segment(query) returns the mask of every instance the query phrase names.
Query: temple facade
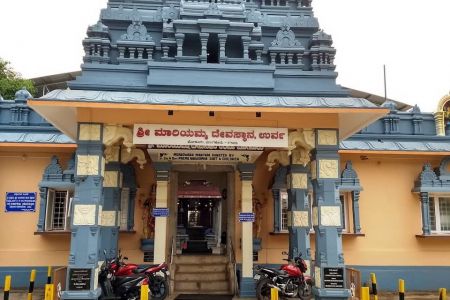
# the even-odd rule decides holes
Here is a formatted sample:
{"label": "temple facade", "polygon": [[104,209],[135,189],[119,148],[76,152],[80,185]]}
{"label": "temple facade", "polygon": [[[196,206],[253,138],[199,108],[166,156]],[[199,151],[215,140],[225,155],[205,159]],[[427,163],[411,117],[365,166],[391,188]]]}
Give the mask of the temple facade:
{"label": "temple facade", "polygon": [[[280,265],[286,250],[291,258],[301,254],[314,281],[314,299],[347,299],[355,292],[346,271],[350,267],[361,271],[363,281],[368,281],[369,272],[377,272],[380,289],[395,290],[399,277],[415,290],[432,290],[447,286],[450,275],[450,142],[450,96],[443,97],[432,114],[389,99],[380,104],[357,96],[336,84],[335,55],[331,36],[321,30],[309,0],[126,0],[109,0],[97,23],[87,28],[87,36],[82,42],[85,52],[80,76],[68,83],[68,89],[54,90],[36,99],[25,90],[18,91],[14,100],[1,100],[0,108],[0,189],[5,198],[1,203],[0,283],[5,274],[13,273],[13,286],[25,285],[30,268],[38,268],[38,283],[44,281],[46,266],[67,266],[67,275],[61,293],[61,299],[98,299],[101,293],[96,278],[106,250],[108,258],[117,255],[120,249],[131,261],[143,264],[169,263],[171,272],[171,294],[214,293],[251,297],[255,295],[253,268],[255,264]],[[86,270],[89,280],[79,289],[70,284],[74,270]],[[330,269],[339,270],[340,278],[330,280]],[[205,274],[191,281],[188,274]]]}

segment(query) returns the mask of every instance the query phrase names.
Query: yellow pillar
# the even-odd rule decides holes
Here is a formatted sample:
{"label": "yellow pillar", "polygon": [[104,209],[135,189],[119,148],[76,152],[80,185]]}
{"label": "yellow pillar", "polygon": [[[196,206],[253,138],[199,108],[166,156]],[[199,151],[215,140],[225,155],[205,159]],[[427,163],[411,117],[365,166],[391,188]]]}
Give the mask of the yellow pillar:
{"label": "yellow pillar", "polygon": [[[242,244],[243,266],[243,277],[252,277],[253,275],[253,222],[242,222]],[[241,212],[246,213],[252,213],[252,181],[244,180],[242,182],[241,205]]]}
{"label": "yellow pillar", "polygon": [[[166,241],[167,239],[167,232],[168,216],[162,216],[158,217],[155,217],[155,226],[154,249],[154,263],[158,264],[166,261],[167,245]],[[170,163],[154,163],[154,167],[156,172],[157,185],[156,190],[156,208],[168,208],[168,184],[169,177]]]}
{"label": "yellow pillar", "polygon": [[[255,297],[255,289],[253,277],[253,223],[247,221],[245,222],[241,222],[242,230],[242,275],[240,289],[240,297]],[[240,172],[241,183],[241,213],[253,213],[252,198],[252,190],[253,172],[255,168],[255,164],[239,164],[238,168]]]}

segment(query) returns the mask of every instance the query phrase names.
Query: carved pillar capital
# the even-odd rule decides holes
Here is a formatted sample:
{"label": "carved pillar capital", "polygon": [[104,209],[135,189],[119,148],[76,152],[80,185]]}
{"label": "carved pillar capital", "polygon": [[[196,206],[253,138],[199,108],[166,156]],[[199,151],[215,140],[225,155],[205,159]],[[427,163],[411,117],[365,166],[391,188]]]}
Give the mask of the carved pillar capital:
{"label": "carved pillar capital", "polygon": [[285,166],[289,165],[289,158],[288,151],[277,150],[269,153],[269,154],[266,161],[266,166],[268,166],[270,172],[274,166],[277,164],[281,164],[279,165]]}
{"label": "carved pillar capital", "polygon": [[306,149],[302,148],[297,148],[293,150],[292,149],[291,158],[291,164],[297,165],[301,165],[306,166],[310,161],[310,151]]}
{"label": "carved pillar capital", "polygon": [[435,113],[434,114],[436,130],[436,134],[439,136],[445,136],[445,123],[444,125],[445,116],[444,111],[439,111]]}
{"label": "carved pillar capital", "polygon": [[133,149],[129,152],[128,150],[122,149],[121,154],[121,163],[125,164],[131,161],[132,159],[137,158],[137,162],[142,170],[147,162],[144,150],[136,148],[131,148]]}
{"label": "carved pillar capital", "polygon": [[310,129],[297,129],[297,130],[290,132],[288,138],[288,144],[289,144],[288,148],[290,152],[299,146],[309,151],[315,147],[315,134],[314,130]]}
{"label": "carved pillar capital", "polygon": [[131,148],[133,147],[133,136],[132,129],[125,127],[121,125],[104,125],[103,130],[103,144],[106,146],[110,146],[116,143],[120,140],[123,139],[123,144],[127,149],[128,152],[131,152]]}

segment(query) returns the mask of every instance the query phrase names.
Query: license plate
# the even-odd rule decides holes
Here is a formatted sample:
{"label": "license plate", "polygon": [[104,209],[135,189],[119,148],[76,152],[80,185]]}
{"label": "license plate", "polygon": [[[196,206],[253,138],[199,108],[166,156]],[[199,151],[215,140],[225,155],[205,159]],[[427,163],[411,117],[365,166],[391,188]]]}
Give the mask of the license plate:
{"label": "license plate", "polygon": [[259,275],[261,274],[255,274],[254,276],[254,280],[259,280],[261,276]]}

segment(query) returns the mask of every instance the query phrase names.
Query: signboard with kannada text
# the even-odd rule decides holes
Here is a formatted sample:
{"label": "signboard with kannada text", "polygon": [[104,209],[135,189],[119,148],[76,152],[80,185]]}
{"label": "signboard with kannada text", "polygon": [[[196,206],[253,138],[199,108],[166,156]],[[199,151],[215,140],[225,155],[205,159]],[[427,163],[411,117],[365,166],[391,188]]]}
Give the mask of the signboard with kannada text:
{"label": "signboard with kannada text", "polygon": [[255,214],[253,213],[240,212],[239,215],[239,222],[254,222],[255,220]]}
{"label": "signboard with kannada text", "polygon": [[329,268],[324,268],[324,288],[344,288],[344,269],[342,268],[331,268],[327,267]]}
{"label": "signboard with kannada text", "polygon": [[259,147],[288,148],[288,128],[282,128],[246,127],[203,126],[177,125],[151,124],[134,124],[133,141],[134,144],[149,144],[172,145],[209,146]]}
{"label": "signboard with kannada text", "polygon": [[186,163],[212,162],[217,163],[252,163],[260,156],[263,151],[239,151],[233,150],[229,151],[219,150],[196,150],[174,149],[147,149],[148,152],[153,161],[174,161]]}
{"label": "signboard with kannada text", "polygon": [[73,268],[69,270],[69,281],[68,279],[69,286],[69,290],[73,291],[80,290],[90,290],[90,284],[91,280],[92,270],[87,268]]}
{"label": "signboard with kannada text", "polygon": [[152,213],[153,217],[168,217],[169,215],[169,208],[153,208],[153,209]]}
{"label": "signboard with kannada text", "polygon": [[36,212],[36,192],[7,192],[5,200],[5,212]]}

